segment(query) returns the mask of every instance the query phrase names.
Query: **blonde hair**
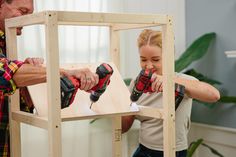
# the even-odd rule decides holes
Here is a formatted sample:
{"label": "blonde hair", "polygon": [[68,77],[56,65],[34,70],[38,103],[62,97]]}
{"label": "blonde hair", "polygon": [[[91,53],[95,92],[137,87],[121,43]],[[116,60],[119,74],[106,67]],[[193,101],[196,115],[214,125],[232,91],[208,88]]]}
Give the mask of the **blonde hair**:
{"label": "blonde hair", "polygon": [[157,46],[161,48],[162,48],[162,33],[159,31],[157,31],[149,29],[144,29],[139,36],[137,40],[138,48],[140,49],[142,46],[147,45],[153,46]]}

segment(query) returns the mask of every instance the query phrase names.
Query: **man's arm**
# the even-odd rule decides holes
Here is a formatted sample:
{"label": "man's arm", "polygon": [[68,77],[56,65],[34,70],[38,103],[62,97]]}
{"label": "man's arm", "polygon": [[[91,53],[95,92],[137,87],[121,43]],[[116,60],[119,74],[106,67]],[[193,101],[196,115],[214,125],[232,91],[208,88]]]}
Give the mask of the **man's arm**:
{"label": "man's arm", "polygon": [[13,79],[17,87],[22,87],[37,84],[46,82],[46,68],[44,67],[36,66],[29,64],[23,64],[16,72],[13,76]]}
{"label": "man's arm", "polygon": [[[22,87],[37,84],[46,82],[46,68],[41,66],[37,66],[29,64],[23,64],[17,71],[13,76],[13,79],[17,87]],[[92,72],[88,69],[86,68],[82,68],[84,69],[76,69],[70,70],[60,69],[60,75],[73,76],[78,79],[79,79],[81,84],[79,89],[87,91],[88,90],[95,86],[98,82],[99,79],[97,74],[96,74]]]}

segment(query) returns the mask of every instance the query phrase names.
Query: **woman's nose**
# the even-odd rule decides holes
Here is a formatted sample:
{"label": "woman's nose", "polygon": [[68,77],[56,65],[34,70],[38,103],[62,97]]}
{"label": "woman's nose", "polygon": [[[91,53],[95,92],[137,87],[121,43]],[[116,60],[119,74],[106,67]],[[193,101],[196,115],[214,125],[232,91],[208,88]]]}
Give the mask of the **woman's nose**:
{"label": "woman's nose", "polygon": [[153,65],[150,61],[149,63],[147,63],[145,68],[148,69],[153,69],[154,66]]}

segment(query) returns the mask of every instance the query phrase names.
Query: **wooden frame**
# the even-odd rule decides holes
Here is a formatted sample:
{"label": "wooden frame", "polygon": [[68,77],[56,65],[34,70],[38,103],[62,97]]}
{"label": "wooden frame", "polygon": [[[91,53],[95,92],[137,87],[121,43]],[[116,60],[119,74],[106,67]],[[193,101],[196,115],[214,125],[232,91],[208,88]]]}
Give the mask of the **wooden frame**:
{"label": "wooden frame", "polygon": [[[167,15],[158,15],[122,14],[100,13],[74,12],[56,11],[43,11],[45,12],[36,13],[6,20],[7,53],[10,59],[17,59],[16,27],[40,24],[45,25],[46,39],[47,78],[48,106],[48,117],[41,117],[20,111],[19,106],[19,92],[17,91],[10,99],[10,122],[11,144],[11,156],[16,157],[21,157],[21,150],[20,127],[21,122],[36,126],[48,130],[49,144],[49,157],[62,157],[61,146],[61,122],[82,119],[111,116],[113,120],[113,157],[121,157],[121,116],[130,114],[132,115],[136,114],[163,119],[164,131],[164,157],[175,157],[175,122],[174,99],[174,85],[173,81],[174,73],[174,38],[172,24],[172,18]],[[110,47],[111,59],[119,69],[120,65],[119,42],[119,32],[124,30],[157,26],[161,26],[163,34],[163,79],[164,77],[163,109],[161,109],[139,106],[140,111],[136,112],[116,113],[90,116],[86,117],[70,117],[65,118],[61,117],[60,101],[59,72],[58,33],[58,25],[76,25],[99,26],[106,26],[110,27]]]}

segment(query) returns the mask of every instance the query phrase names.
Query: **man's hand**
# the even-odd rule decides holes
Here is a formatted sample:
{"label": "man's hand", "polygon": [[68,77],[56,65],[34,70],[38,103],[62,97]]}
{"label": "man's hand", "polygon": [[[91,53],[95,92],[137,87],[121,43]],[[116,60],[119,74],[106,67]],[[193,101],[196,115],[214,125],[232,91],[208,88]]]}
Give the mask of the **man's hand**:
{"label": "man's hand", "polygon": [[99,79],[98,75],[90,71],[90,69],[86,68],[82,68],[84,69],[72,70],[65,70],[65,75],[69,76],[73,76],[80,80],[81,86],[80,84],[80,89],[83,90],[87,91],[91,89],[93,87],[98,84]]}
{"label": "man's hand", "polygon": [[43,62],[44,64],[44,59],[42,58],[26,58],[24,62],[24,63],[36,66],[42,66]]}

